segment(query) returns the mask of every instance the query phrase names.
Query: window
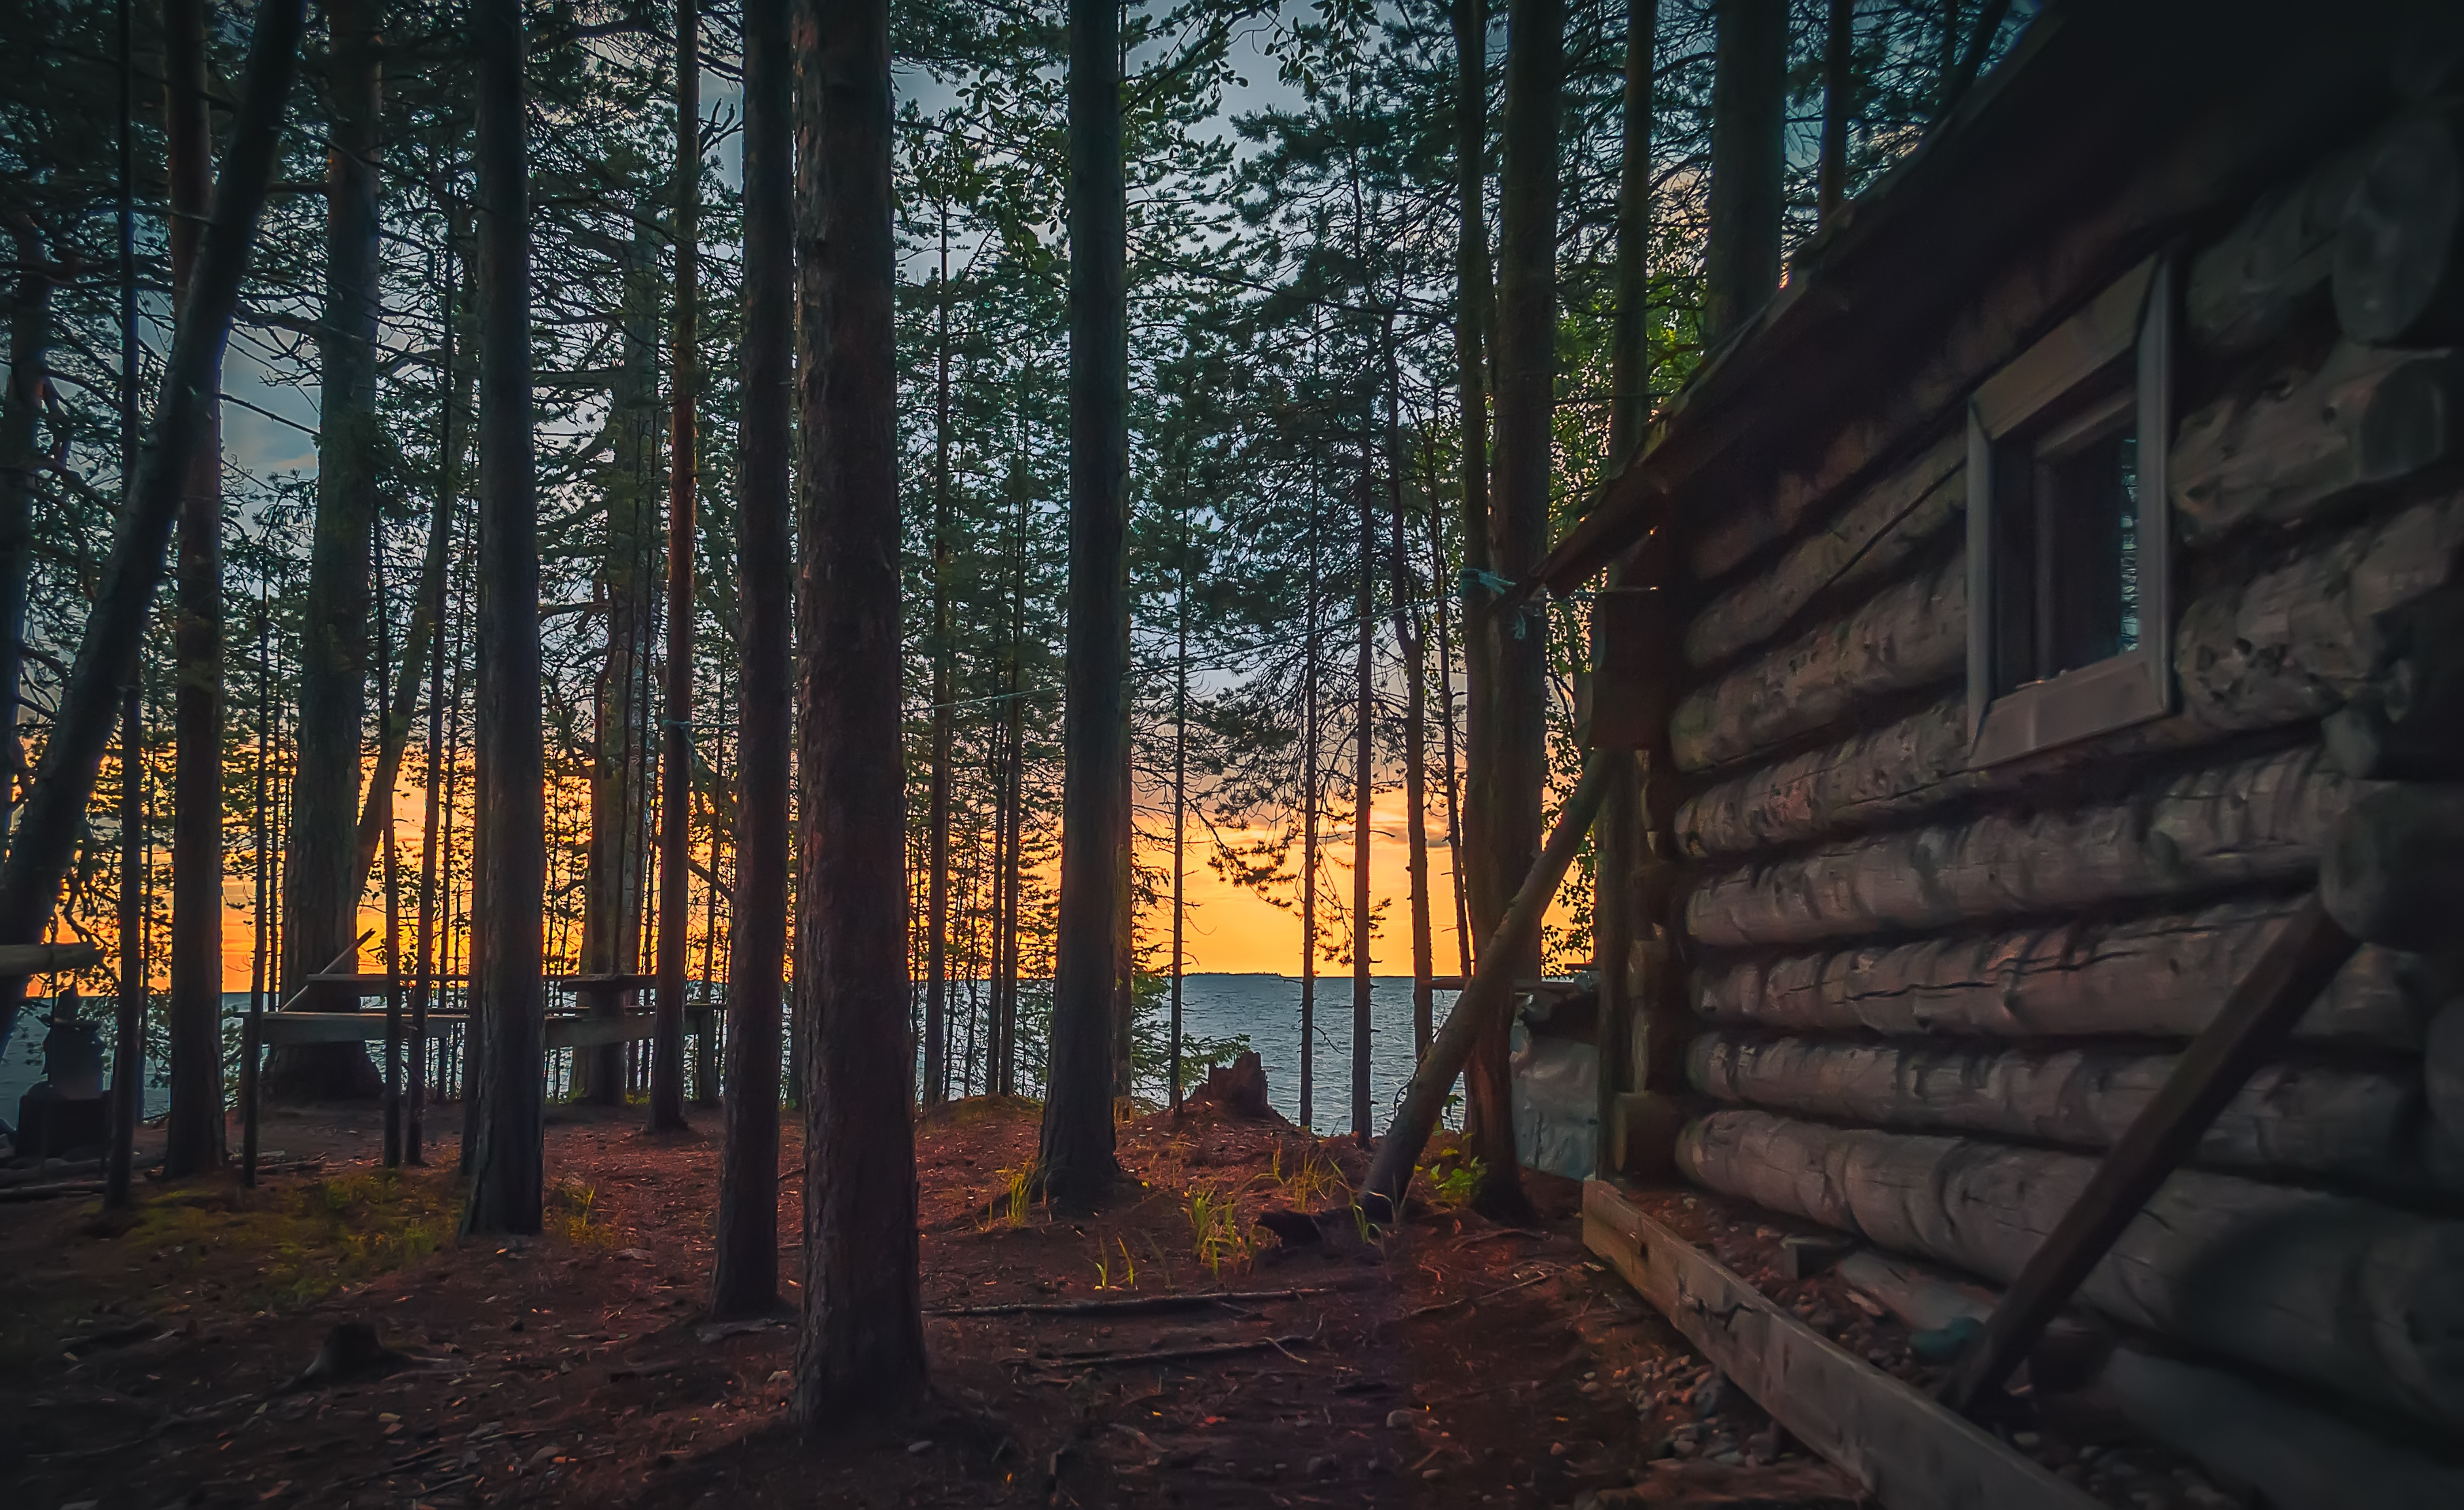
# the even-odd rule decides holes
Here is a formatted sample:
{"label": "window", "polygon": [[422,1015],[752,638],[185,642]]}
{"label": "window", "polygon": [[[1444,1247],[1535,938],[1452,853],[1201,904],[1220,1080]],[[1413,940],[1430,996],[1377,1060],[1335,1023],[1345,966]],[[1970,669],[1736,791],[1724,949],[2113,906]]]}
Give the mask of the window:
{"label": "window", "polygon": [[1969,765],[1982,767],[2155,718],[2171,710],[2169,522],[2163,438],[2169,433],[2169,277],[2161,260],[2144,263],[1979,389],[1970,406],[1968,511]]}

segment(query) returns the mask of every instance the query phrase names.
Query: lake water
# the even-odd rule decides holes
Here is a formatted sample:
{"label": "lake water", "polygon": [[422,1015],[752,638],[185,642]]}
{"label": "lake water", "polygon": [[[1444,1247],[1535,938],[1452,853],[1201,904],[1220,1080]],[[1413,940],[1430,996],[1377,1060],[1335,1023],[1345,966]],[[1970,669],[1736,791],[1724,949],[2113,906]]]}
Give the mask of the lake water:
{"label": "lake water", "polygon": [[[1271,1103],[1287,1117],[1298,1121],[1300,981],[1295,977],[1257,974],[1193,974],[1183,978],[1183,1031],[1194,1038],[1223,1039],[1244,1034],[1263,1059]],[[1314,1122],[1321,1132],[1349,1128],[1352,1028],[1350,978],[1330,976],[1317,981]],[[1412,1071],[1411,980],[1400,976],[1373,980],[1371,1076],[1374,1123],[1383,1126]],[[40,1047],[46,1029],[35,1019],[48,1006],[30,1000],[0,1060],[0,1119],[13,1122],[18,1099],[41,1077]],[[143,1110],[150,1119],[168,1108],[160,1059],[149,1062]],[[102,1019],[106,1058],[110,1053],[109,998],[89,998],[85,1010],[88,1020]],[[248,1010],[247,992],[225,994],[225,1015],[235,1023]],[[1142,1078],[1142,1093],[1159,1101],[1165,1091],[1160,1068]],[[1435,1016],[1441,1023],[1456,993],[1438,992]]]}

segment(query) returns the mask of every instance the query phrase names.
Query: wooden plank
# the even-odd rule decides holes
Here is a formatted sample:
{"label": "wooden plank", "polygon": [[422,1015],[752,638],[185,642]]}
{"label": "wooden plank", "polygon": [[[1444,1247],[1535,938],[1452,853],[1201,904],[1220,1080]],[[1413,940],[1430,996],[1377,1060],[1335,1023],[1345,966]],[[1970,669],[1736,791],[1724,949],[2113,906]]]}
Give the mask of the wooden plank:
{"label": "wooden plank", "polygon": [[2090,1510],[2100,1502],[1910,1387],[1868,1366],[1774,1305],[1732,1272],[1634,1207],[1609,1183],[1594,1179],[1585,1187],[1584,1237],[1587,1248],[1612,1265],[1754,1401],[1804,1444],[1854,1477],[1887,1510]]}
{"label": "wooden plank", "polygon": [[2263,1060],[2280,1052],[2298,1019],[2359,945],[2314,898],[2234,991],[2214,1022],[2192,1042],[2166,1084],[2099,1167],[2095,1177],[2017,1277],[1952,1382],[1947,1399],[1967,1411],[2001,1386],[2056,1315]]}

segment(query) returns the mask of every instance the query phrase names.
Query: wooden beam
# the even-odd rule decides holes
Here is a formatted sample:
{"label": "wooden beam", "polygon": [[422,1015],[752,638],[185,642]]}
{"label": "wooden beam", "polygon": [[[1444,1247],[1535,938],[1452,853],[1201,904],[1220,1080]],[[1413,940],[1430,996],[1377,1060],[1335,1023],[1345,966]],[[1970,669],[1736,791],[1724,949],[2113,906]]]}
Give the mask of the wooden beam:
{"label": "wooden beam", "polygon": [[1908,1386],[1862,1362],[1771,1302],[1741,1277],[1635,1207],[1610,1183],[1594,1179],[1585,1188],[1584,1242],[1673,1322],[1720,1369],[1798,1440],[1852,1476],[1888,1510],[2088,1510],[2100,1502]]}
{"label": "wooden beam", "polygon": [[[383,1040],[387,1034],[387,1018],[381,1013],[288,1011],[264,1015],[259,1031],[262,1043],[270,1044]],[[548,1049],[587,1047],[649,1038],[654,1014],[633,1011],[617,1017],[559,1013],[545,1017],[544,1045]],[[467,1022],[467,1014],[455,1012],[431,1012],[427,1017],[431,1028]]]}
{"label": "wooden beam", "polygon": [[0,979],[11,979],[96,966],[102,962],[99,945],[88,943],[37,944],[0,944]]}
{"label": "wooden beam", "polygon": [[2079,1197],[2023,1269],[1945,1391],[1947,1402],[1966,1412],[2000,1387],[2080,1284],[2262,1062],[2281,1052],[2299,1019],[2359,945],[2313,897],[2233,993],[2216,1018],[2193,1040],[2165,1085],[2108,1155]]}

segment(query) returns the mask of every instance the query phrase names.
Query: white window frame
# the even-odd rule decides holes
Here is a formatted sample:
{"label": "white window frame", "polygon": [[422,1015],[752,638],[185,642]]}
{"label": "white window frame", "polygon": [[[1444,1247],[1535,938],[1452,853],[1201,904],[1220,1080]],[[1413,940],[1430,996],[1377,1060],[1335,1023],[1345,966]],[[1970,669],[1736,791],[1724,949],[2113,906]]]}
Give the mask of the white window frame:
{"label": "white window frame", "polygon": [[[1982,768],[2162,717],[2173,710],[2171,548],[2172,523],[2167,455],[2170,434],[2172,269],[2158,256],[2139,265],[1978,389],[1969,407],[1967,544],[1969,767]],[[2130,651],[1995,696],[1994,509],[1997,452],[2035,417],[2125,356],[2133,356],[2138,449],[2138,644]]]}

